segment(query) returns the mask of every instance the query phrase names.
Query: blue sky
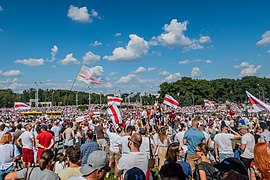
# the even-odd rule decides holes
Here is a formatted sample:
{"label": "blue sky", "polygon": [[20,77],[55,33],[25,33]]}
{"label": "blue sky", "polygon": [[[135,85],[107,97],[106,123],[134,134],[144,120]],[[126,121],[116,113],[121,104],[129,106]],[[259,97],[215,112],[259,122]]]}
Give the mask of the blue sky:
{"label": "blue sky", "polygon": [[[26,1],[12,0],[0,1],[0,88],[10,88],[16,92],[36,86],[33,82],[42,82],[39,87],[45,89],[70,89],[75,78],[81,66],[86,65],[101,76],[103,83],[99,85],[92,85],[92,91],[106,93],[126,92],[137,91],[156,92],[159,88],[159,84],[166,81],[172,82],[183,77],[189,77],[203,79],[232,78],[240,78],[244,76],[253,75],[261,77],[270,77],[269,67],[270,63],[270,1],[235,1],[229,0],[225,1],[207,0],[203,1],[195,0],[184,1],[180,0],[143,0],[130,1],[116,0],[73,0],[57,1],[53,0],[39,1],[30,0]],[[87,91],[88,85],[83,82],[77,81],[73,90]]]}

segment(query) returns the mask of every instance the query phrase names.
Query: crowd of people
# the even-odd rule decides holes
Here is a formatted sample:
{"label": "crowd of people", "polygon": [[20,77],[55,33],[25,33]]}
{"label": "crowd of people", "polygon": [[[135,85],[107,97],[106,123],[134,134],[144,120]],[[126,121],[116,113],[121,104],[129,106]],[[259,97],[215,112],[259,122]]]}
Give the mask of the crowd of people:
{"label": "crowd of people", "polygon": [[[166,179],[194,179],[198,180],[225,179],[245,180],[270,179],[270,133],[269,129],[270,115],[252,113],[250,105],[223,104],[214,107],[194,106],[173,109],[164,105],[148,106],[140,106],[120,108],[122,115],[123,124],[113,124],[102,106],[97,107],[91,106],[90,110],[101,111],[100,116],[87,118],[83,121],[76,121],[76,117],[89,114],[89,110],[81,111],[76,106],[62,107],[53,107],[49,109],[63,112],[62,116],[42,116],[26,117],[11,109],[4,108],[0,109],[0,179],[52,180],[56,179],[67,180],[85,179],[100,180],[107,178],[123,180]],[[38,111],[46,111],[46,108],[39,108]]]}

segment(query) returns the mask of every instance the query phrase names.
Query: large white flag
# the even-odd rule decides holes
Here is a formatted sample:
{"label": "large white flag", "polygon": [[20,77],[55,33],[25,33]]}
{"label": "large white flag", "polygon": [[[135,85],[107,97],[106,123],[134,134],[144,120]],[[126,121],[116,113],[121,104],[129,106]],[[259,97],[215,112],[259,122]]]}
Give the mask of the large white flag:
{"label": "large white flag", "polygon": [[107,112],[113,122],[113,124],[122,124],[122,119],[121,114],[118,108],[115,104],[112,104],[107,110]]}
{"label": "large white flag", "polygon": [[270,111],[270,106],[262,101],[258,99],[250,93],[247,91],[246,92],[246,93],[255,111],[255,112],[259,112],[265,110]]}
{"label": "large white flag", "polygon": [[31,109],[31,106],[28,105],[24,103],[20,102],[14,102],[14,109],[17,110],[27,110]]}
{"label": "large white flag", "polygon": [[169,95],[165,95],[163,103],[171,107],[177,108],[179,105],[179,104],[173,97]]}
{"label": "large white flag", "polygon": [[107,97],[108,103],[106,104],[111,105],[113,104],[120,105],[122,101],[122,98],[109,96]]}
{"label": "large white flag", "polygon": [[98,77],[102,74],[103,70],[104,69],[100,66],[98,66],[91,68],[89,68],[83,65],[81,68],[79,73],[78,74],[77,79],[86,83],[100,84],[101,82]]}

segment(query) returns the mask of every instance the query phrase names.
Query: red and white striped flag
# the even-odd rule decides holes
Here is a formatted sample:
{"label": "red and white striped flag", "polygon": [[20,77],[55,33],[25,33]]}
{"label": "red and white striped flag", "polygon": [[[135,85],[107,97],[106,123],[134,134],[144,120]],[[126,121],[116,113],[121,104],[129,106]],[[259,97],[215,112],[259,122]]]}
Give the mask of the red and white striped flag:
{"label": "red and white striped flag", "polygon": [[213,101],[209,101],[211,100],[204,99],[204,105],[207,106],[215,106],[215,102]]}
{"label": "red and white striped flag", "polygon": [[107,98],[108,102],[107,103],[108,105],[117,104],[115,105],[120,105],[122,101],[122,98],[109,96]]}
{"label": "red and white striped flag", "polygon": [[247,91],[246,92],[246,93],[255,111],[255,112],[259,112],[265,110],[270,111],[270,106],[262,101],[258,99]]}
{"label": "red and white striped flag", "polygon": [[163,104],[165,104],[171,107],[177,108],[179,105],[179,104],[173,97],[169,95],[165,95],[164,99]]}
{"label": "red and white striped flag", "polygon": [[91,118],[91,116],[90,115],[86,115],[84,116],[80,116],[76,118],[76,122],[78,123]]}
{"label": "red and white striped flag", "polygon": [[20,102],[14,102],[14,109],[17,110],[27,110],[31,109],[31,106],[28,105],[24,103]]}
{"label": "red and white striped flag", "polygon": [[155,101],[154,105],[155,107],[159,105],[158,101]]}
{"label": "red and white striped flag", "polygon": [[[83,65],[81,68],[79,73],[78,74],[77,79],[86,83],[100,84],[102,82],[98,79],[97,75],[98,76],[96,72],[94,71],[99,71],[103,72],[103,69],[99,69],[99,65],[98,68],[94,67],[97,69],[89,68]],[[100,68],[102,68],[101,66]]]}
{"label": "red and white striped flag", "polygon": [[120,112],[118,108],[115,104],[112,104],[107,110],[107,112],[113,122],[113,124],[122,124],[122,118]]}

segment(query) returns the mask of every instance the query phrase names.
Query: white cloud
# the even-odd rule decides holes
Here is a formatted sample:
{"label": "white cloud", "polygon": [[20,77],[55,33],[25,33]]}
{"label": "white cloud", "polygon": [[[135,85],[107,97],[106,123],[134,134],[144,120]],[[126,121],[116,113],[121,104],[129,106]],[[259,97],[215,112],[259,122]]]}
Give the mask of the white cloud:
{"label": "white cloud", "polygon": [[262,39],[255,44],[258,46],[260,46],[270,44],[270,30],[268,31],[267,31],[262,35]]}
{"label": "white cloud", "polygon": [[5,76],[19,76],[23,74],[20,70],[11,70],[3,72],[1,70],[0,75]]}
{"label": "white cloud", "polygon": [[119,33],[115,33],[114,36],[117,37],[121,36],[122,34],[118,32]]}
{"label": "white cloud", "polygon": [[270,50],[268,50],[267,53],[270,53]]}
{"label": "white cloud", "polygon": [[129,61],[137,59],[142,57],[146,54],[147,54],[149,48],[148,43],[147,41],[140,37],[135,34],[130,34],[129,36],[130,40],[125,48],[123,47],[119,47],[114,49],[113,51],[113,55],[109,56],[104,56],[104,59],[106,59],[110,61],[114,61],[118,60]]}
{"label": "white cloud", "polygon": [[83,64],[90,64],[100,60],[100,56],[98,55],[96,55],[89,51],[89,52],[86,53],[83,57]]}
{"label": "white cloud", "polygon": [[186,60],[179,61],[178,64],[189,64],[190,62],[190,61],[186,59]]}
{"label": "white cloud", "polygon": [[80,64],[80,63],[77,59],[73,57],[73,53],[70,53],[69,55],[68,53],[64,59],[60,61],[60,64],[65,65],[71,65]]}
{"label": "white cloud", "polygon": [[128,74],[127,76],[123,76],[116,82],[119,84],[124,84],[128,83],[136,77],[134,74]]}
{"label": "white cloud", "polygon": [[96,67],[89,68],[89,69],[90,74],[88,75],[93,76],[101,76],[103,74],[104,70],[102,66],[94,66]]}
{"label": "white cloud", "polygon": [[58,52],[58,48],[55,44],[51,49],[51,54],[52,56],[50,62],[51,62],[57,59],[54,57],[56,56]]}
{"label": "white cloud", "polygon": [[200,68],[196,67],[195,66],[192,70],[191,75],[193,77],[199,77],[201,75],[201,71]]}
{"label": "white cloud", "polygon": [[0,4],[0,11],[3,11],[4,10],[2,6]]}
{"label": "white cloud", "polygon": [[94,43],[89,44],[94,47],[102,45],[102,43],[97,41],[94,41]]}
{"label": "white cloud", "polygon": [[132,73],[136,74],[139,74],[143,72],[148,72],[153,71],[157,68],[147,68],[140,66],[142,67],[138,67],[138,69],[137,69]]}
{"label": "white cloud", "polygon": [[21,60],[19,59],[14,62],[18,64],[23,64],[25,65],[34,67],[44,65],[45,60],[41,58],[40,59],[28,58],[30,59],[25,59]]}
{"label": "white cloud", "polygon": [[90,13],[89,15],[87,7],[81,7],[81,8],[73,6],[72,4],[69,8],[67,16],[73,20],[73,21],[77,21],[83,23],[88,23],[92,21],[90,17]]}
{"label": "white cloud", "polygon": [[204,47],[199,43],[205,43],[210,41],[210,37],[208,36],[201,36],[200,40],[192,39],[191,39],[184,34],[184,32],[188,30],[187,29],[188,21],[180,22],[179,23],[177,19],[172,19],[170,23],[171,24],[165,24],[163,28],[164,32],[159,36],[157,37],[153,37],[150,43],[152,45],[161,45],[171,47],[181,47],[186,51],[190,50],[191,49],[201,49]]}
{"label": "white cloud", "polygon": [[208,36],[201,36],[199,40],[199,41],[201,44],[209,42],[211,42],[211,38]]}
{"label": "white cloud", "polygon": [[232,66],[237,69],[241,69],[239,77],[240,76],[252,76],[257,74],[257,72],[261,67],[261,65],[256,66],[245,61],[243,62],[239,65]]}
{"label": "white cloud", "polygon": [[98,12],[93,9],[91,11],[91,16],[94,17],[98,17]]}
{"label": "white cloud", "polygon": [[180,73],[171,73],[167,71],[162,71],[158,74],[166,77],[165,78],[164,80],[166,81],[170,81],[178,79],[182,76],[181,75]]}
{"label": "white cloud", "polygon": [[205,61],[205,63],[210,64],[212,63],[212,61],[208,59]]}

